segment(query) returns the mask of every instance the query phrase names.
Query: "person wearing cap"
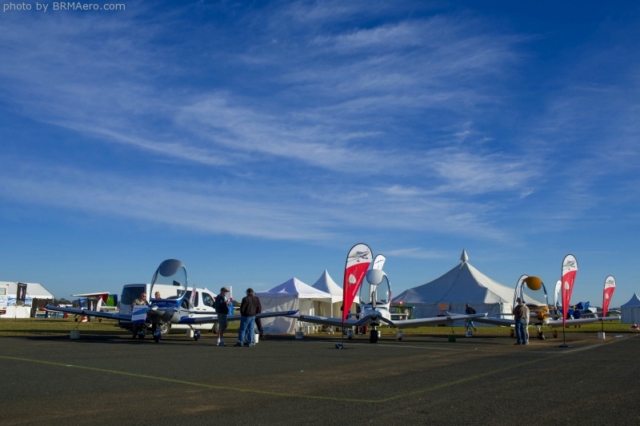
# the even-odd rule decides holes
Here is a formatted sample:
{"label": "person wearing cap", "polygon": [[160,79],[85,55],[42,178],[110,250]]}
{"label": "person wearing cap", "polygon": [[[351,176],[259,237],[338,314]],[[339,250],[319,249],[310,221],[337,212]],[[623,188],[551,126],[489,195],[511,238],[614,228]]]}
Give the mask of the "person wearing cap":
{"label": "person wearing cap", "polygon": [[516,305],[513,309],[514,320],[515,324],[515,332],[517,340],[516,345],[522,345],[527,344],[526,330],[525,315],[525,308],[528,312],[528,309],[523,304],[521,298],[516,298]]}
{"label": "person wearing cap", "polygon": [[214,304],[218,320],[218,337],[217,346],[226,346],[223,341],[223,334],[227,327],[227,316],[229,312],[229,302],[226,298],[230,291],[225,287],[221,287],[220,294],[216,296]]}
{"label": "person wearing cap", "polygon": [[261,307],[260,300],[256,297],[252,288],[248,288],[246,292],[247,295],[242,299],[240,310],[241,317],[241,321],[238,336],[238,343],[234,346],[243,346],[244,342],[247,342],[246,346],[250,347],[255,344],[254,330],[255,324],[255,317],[258,312],[261,312]]}

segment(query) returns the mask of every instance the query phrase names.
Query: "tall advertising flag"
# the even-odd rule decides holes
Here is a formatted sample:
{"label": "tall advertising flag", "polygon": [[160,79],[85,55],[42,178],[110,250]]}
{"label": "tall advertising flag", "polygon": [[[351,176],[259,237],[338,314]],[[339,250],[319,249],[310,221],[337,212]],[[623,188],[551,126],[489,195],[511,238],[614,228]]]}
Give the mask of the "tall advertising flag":
{"label": "tall advertising flag", "polygon": [[561,290],[562,298],[563,320],[563,327],[565,326],[570,304],[570,300],[578,268],[577,260],[573,255],[569,254],[564,258],[562,266],[562,285]]}
{"label": "tall advertising flag", "polygon": [[382,270],[385,262],[386,261],[386,257],[384,255],[380,254],[379,254],[374,258],[372,269],[375,269]]}
{"label": "tall advertising flag", "polygon": [[602,318],[606,317],[611,299],[615,290],[616,283],[614,276],[608,276],[605,280],[603,295]]}
{"label": "tall advertising flag", "polygon": [[343,285],[343,303],[342,322],[344,323],[349,313],[352,304],[368,269],[372,261],[372,253],[370,248],[365,244],[360,243],[352,247],[349,252],[346,262]]}

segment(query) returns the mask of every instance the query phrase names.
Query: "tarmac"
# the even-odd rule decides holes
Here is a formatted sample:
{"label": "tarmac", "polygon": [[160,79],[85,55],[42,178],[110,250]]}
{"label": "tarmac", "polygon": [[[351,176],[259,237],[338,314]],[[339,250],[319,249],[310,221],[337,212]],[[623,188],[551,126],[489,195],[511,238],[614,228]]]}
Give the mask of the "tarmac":
{"label": "tarmac", "polygon": [[226,337],[227,347],[216,347],[216,340],[208,333],[197,342],[182,336],[170,336],[157,344],[150,340],[84,335],[77,341],[65,336],[0,337],[0,424],[7,425],[54,423],[61,424],[173,424],[177,425],[224,424],[279,425],[376,424],[384,425],[427,424],[458,425],[462,424],[509,425],[516,423],[639,424],[638,391],[640,340],[636,334],[608,335],[606,340],[597,339],[596,333],[566,333],[567,348],[559,348],[564,339],[532,340],[528,346],[514,346],[515,339],[504,337],[461,337],[450,343],[446,336],[405,336],[402,342],[386,335],[375,345],[363,337],[345,341],[345,349],[334,348],[340,337],[275,338],[263,340],[253,347],[233,347],[235,336]]}

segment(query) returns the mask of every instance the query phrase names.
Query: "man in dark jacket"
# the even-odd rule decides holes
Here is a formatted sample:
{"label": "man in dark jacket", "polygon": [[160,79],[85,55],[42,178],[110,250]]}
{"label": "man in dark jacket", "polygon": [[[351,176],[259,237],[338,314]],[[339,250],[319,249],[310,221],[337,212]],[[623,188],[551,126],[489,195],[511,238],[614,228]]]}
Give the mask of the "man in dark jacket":
{"label": "man in dark jacket", "polygon": [[257,313],[262,311],[259,299],[254,294],[254,290],[250,288],[246,290],[247,295],[242,300],[240,310],[241,320],[238,337],[238,343],[234,346],[242,346],[246,340],[248,347],[255,345],[254,329],[255,325],[255,317]]}
{"label": "man in dark jacket", "polygon": [[214,305],[218,319],[218,337],[217,346],[226,346],[223,341],[223,334],[227,327],[227,316],[229,312],[229,307],[230,301],[227,300],[227,295],[229,294],[229,290],[225,287],[222,287],[219,295],[216,296]]}

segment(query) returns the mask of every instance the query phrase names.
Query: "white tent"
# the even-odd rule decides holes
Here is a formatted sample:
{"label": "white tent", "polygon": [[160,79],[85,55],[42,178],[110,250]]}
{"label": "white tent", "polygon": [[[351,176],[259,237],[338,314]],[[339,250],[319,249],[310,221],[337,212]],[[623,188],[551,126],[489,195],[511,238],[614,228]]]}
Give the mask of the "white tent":
{"label": "white tent", "polygon": [[319,290],[331,294],[331,303],[329,308],[326,312],[323,305],[317,315],[335,317],[339,314],[343,296],[343,289],[332,279],[327,270],[325,270],[320,277],[312,287]]}
{"label": "white tent", "polygon": [[[340,315],[343,297],[343,289],[332,279],[327,270],[326,269],[313,286],[316,289],[329,293],[331,296],[331,308],[326,312],[322,309],[320,310],[319,315],[324,316],[339,317]],[[355,305],[360,302],[357,295],[352,306],[351,311],[355,312]]]}
{"label": "white tent", "polygon": [[627,324],[640,324],[640,299],[635,292],[630,300],[626,303],[621,306],[621,322]]}
{"label": "white tent", "polygon": [[461,257],[461,263],[440,277],[430,282],[407,290],[392,299],[395,304],[401,303],[406,306],[413,306],[413,316],[417,318],[435,317],[443,311],[464,314],[466,302],[479,313],[487,312],[489,316],[495,316],[502,313],[511,313],[514,294],[514,289],[505,286],[483,274],[469,263],[467,253],[463,250]]}
{"label": "white tent", "polygon": [[[294,277],[283,283],[267,291],[257,293],[256,295],[260,298],[263,311],[278,312],[292,310],[298,310],[300,314],[313,315],[319,315],[321,311],[331,311],[332,296],[329,292],[322,291],[308,285]],[[296,320],[284,317],[276,317],[272,318],[266,318],[261,321],[266,334],[294,334],[296,330]]]}
{"label": "white tent", "polygon": [[29,318],[37,307],[42,307],[48,303],[53,303],[54,296],[39,283],[26,283],[26,292],[24,305],[18,306],[17,298],[18,282],[0,282],[0,318]]}

